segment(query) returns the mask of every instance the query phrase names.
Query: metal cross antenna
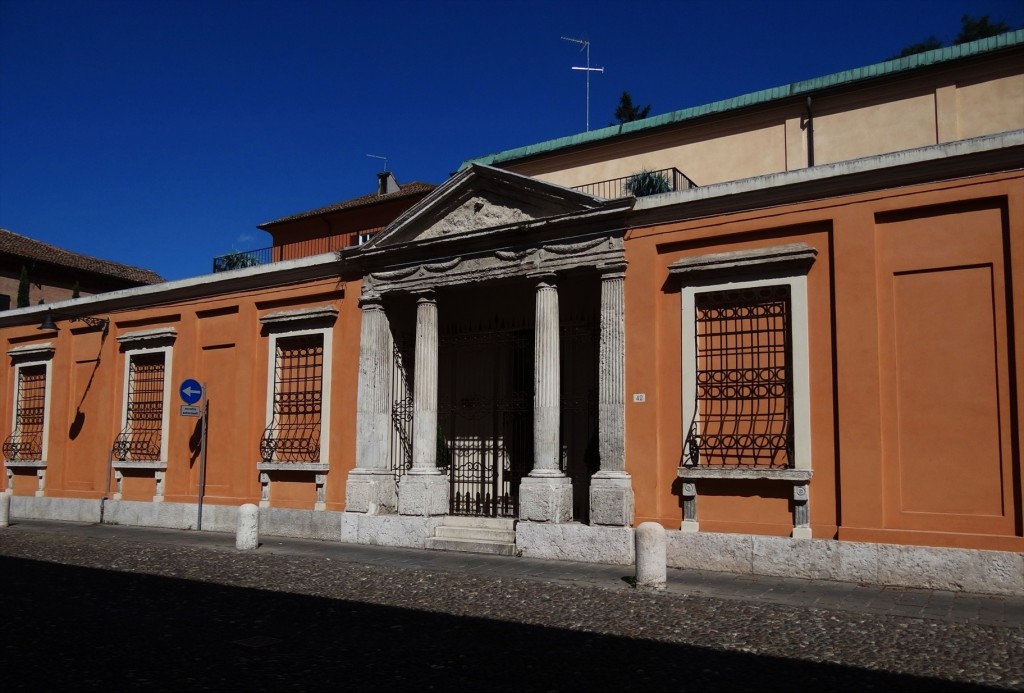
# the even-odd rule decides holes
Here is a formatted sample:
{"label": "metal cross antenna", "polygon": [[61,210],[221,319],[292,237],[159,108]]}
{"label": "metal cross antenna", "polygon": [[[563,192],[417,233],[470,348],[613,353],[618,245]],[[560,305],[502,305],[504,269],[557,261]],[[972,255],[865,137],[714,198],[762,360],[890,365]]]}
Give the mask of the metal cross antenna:
{"label": "metal cross antenna", "polygon": [[366,156],[370,158],[374,158],[383,160],[384,164],[383,165],[383,170],[386,171],[388,170],[387,165],[388,160],[386,156],[367,154]]}
{"label": "metal cross antenna", "polygon": [[562,36],[561,39],[581,45],[581,51],[586,50],[587,56],[587,63],[585,67],[575,67],[570,68],[573,70],[586,72],[586,131],[589,131],[589,107],[590,75],[591,72],[604,72],[604,68],[592,68],[590,65],[590,44],[589,40],[566,37]]}

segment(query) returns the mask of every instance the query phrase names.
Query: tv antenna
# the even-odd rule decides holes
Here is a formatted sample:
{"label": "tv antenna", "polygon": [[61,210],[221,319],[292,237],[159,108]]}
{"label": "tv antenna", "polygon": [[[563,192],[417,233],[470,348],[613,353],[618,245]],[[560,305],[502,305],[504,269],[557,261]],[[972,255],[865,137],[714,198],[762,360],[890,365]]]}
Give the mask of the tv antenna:
{"label": "tv antenna", "polygon": [[370,158],[380,159],[384,161],[383,168],[384,173],[388,170],[387,165],[388,160],[386,156],[367,154],[366,156]]}
{"label": "tv antenna", "polygon": [[589,131],[589,105],[590,83],[590,72],[597,72],[604,73],[604,67],[599,68],[591,67],[590,62],[590,44],[589,40],[566,37],[560,39],[581,45],[580,51],[586,51],[586,67],[573,66],[571,69],[575,71],[584,71],[586,74],[586,130]]}

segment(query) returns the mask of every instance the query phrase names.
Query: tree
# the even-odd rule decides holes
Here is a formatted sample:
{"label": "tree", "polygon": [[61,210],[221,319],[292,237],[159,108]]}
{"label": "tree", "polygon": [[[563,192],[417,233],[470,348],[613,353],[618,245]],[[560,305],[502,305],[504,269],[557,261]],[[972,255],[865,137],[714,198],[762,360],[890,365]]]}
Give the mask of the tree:
{"label": "tree", "polygon": [[[1010,27],[1005,21],[990,22],[988,14],[977,19],[964,14],[961,18],[961,30],[954,40],[949,45],[958,45],[979,39],[998,35],[1010,31]],[[899,54],[889,59],[900,58],[943,47],[945,44],[933,35],[926,39],[903,48]]]}
{"label": "tree", "polygon": [[954,46],[979,39],[995,36],[1010,31],[1009,26],[1003,21],[999,21],[993,24],[989,20],[989,16],[985,15],[976,19],[965,14],[961,17],[962,29],[954,41]]}
{"label": "tree", "polygon": [[26,266],[22,264],[18,288],[16,308],[28,307],[30,300],[29,295],[30,287],[29,274]]}
{"label": "tree", "polygon": [[651,108],[650,104],[642,107],[638,107],[633,104],[632,98],[628,91],[623,91],[618,106],[614,112],[614,116],[617,120],[617,124],[622,124],[646,118]]}

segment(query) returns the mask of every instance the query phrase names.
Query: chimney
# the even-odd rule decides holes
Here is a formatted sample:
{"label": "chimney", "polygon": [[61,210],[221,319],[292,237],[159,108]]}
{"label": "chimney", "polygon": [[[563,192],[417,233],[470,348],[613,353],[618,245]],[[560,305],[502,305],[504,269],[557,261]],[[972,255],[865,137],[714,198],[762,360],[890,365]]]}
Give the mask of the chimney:
{"label": "chimney", "polygon": [[378,180],[378,195],[382,195],[399,191],[400,187],[392,173],[389,171],[385,171],[377,174]]}

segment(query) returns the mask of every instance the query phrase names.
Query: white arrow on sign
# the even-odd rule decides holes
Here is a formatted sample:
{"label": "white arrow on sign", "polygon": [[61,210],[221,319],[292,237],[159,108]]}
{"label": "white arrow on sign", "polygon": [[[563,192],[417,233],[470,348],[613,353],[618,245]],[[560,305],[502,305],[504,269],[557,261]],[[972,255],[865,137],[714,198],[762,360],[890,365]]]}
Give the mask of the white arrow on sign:
{"label": "white arrow on sign", "polygon": [[203,390],[197,390],[190,387],[181,390],[183,394],[190,395],[201,394]]}

